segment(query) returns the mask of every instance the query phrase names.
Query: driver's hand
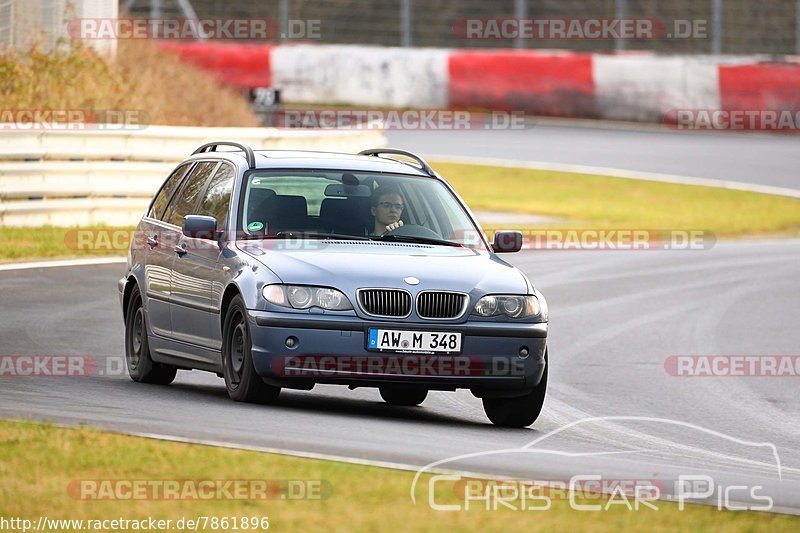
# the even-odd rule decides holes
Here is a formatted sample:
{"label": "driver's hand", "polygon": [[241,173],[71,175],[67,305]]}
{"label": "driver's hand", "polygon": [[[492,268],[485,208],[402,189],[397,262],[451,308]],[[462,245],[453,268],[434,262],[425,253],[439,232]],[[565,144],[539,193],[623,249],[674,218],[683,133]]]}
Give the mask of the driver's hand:
{"label": "driver's hand", "polygon": [[404,221],[400,220],[397,222],[393,223],[386,226],[386,232],[390,232],[395,230],[403,226],[403,222]]}

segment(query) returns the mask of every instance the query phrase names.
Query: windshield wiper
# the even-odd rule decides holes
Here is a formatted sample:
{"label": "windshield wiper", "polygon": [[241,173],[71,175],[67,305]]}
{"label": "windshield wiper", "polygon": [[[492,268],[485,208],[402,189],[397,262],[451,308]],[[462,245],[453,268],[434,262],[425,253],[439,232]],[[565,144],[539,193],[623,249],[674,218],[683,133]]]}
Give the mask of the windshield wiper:
{"label": "windshield wiper", "polygon": [[369,237],[354,235],[331,233],[297,231],[282,231],[272,235],[265,236],[265,238],[281,239],[290,238],[326,239],[343,240],[368,240]]}
{"label": "windshield wiper", "polygon": [[405,235],[386,234],[386,235],[371,237],[374,240],[382,240],[398,242],[403,242],[424,244],[439,245],[457,247],[463,247],[463,245],[459,243],[447,240],[424,237]]}

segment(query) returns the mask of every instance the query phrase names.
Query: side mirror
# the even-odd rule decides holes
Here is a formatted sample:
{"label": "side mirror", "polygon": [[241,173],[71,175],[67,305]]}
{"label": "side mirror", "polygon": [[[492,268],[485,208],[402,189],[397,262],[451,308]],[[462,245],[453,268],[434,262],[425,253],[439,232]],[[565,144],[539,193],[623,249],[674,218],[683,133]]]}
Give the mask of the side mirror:
{"label": "side mirror", "polygon": [[511,253],[518,252],[522,249],[523,239],[522,231],[497,231],[494,235],[494,240],[492,246],[493,251],[496,253]]}
{"label": "side mirror", "polygon": [[183,228],[183,233],[186,237],[211,240],[216,240],[216,221],[214,217],[195,215],[188,215],[184,217]]}

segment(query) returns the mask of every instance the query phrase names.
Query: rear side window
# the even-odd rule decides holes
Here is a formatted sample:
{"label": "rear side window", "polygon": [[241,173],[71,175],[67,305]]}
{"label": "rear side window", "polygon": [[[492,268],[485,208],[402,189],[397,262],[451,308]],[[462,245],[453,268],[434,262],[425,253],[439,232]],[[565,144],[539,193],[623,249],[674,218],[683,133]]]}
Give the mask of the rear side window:
{"label": "rear side window", "polygon": [[199,197],[205,186],[212,172],[217,165],[217,162],[204,162],[196,165],[189,176],[184,182],[183,186],[170,203],[172,210],[167,221],[171,224],[182,226],[184,216],[191,214],[198,202]]}
{"label": "rear side window", "polygon": [[234,182],[234,169],[230,165],[222,164],[210,182],[197,214],[214,217],[217,222],[217,228],[222,230],[229,204]]}
{"label": "rear side window", "polygon": [[189,162],[178,167],[167,179],[156,197],[148,214],[149,218],[162,219],[169,201],[181,180],[191,166]]}

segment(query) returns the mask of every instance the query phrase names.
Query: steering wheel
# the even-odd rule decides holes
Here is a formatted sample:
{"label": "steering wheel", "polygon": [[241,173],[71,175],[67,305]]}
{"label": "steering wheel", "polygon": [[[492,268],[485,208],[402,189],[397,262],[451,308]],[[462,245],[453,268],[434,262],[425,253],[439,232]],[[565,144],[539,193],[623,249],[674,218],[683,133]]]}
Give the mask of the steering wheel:
{"label": "steering wheel", "polygon": [[428,238],[437,239],[441,239],[442,237],[434,231],[423,226],[412,224],[406,224],[390,231],[385,232],[381,235],[391,235],[406,236]]}

